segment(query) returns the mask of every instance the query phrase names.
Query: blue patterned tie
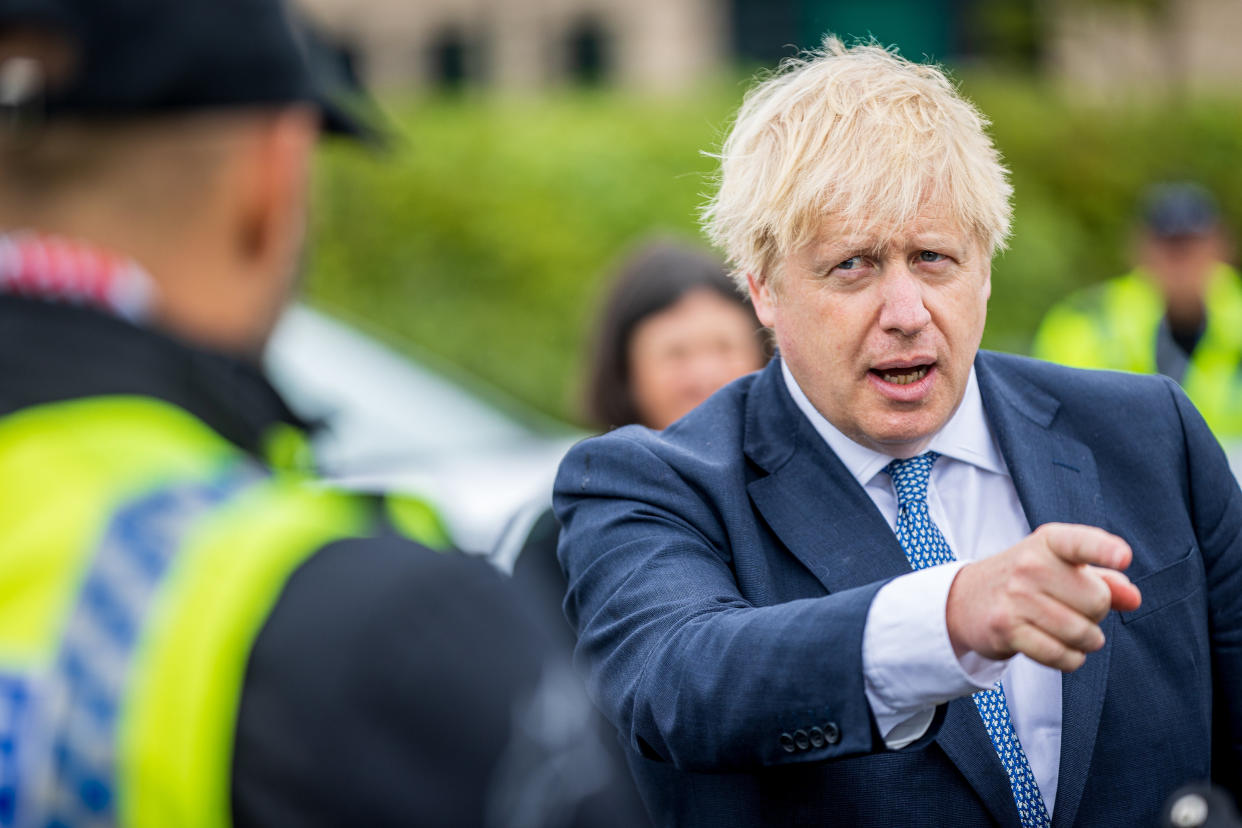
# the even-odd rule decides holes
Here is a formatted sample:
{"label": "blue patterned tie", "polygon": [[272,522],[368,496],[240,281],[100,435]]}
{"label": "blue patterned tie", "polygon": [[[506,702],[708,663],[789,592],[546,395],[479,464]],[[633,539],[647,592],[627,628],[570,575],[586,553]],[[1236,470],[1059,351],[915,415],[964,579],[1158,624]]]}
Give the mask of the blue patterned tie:
{"label": "blue patterned tie", "polygon": [[[931,469],[939,455],[933,450],[913,458],[893,461],[884,469],[894,482],[899,507],[896,535],[912,566],[916,570],[951,562],[955,557],[944,536],[930,517],[927,500],[927,490]],[[1002,684],[998,681],[994,688],[974,693],[973,697],[994,747],[1006,771],[1023,828],[1048,828],[1050,821],[1035,778],[1012,724]]]}

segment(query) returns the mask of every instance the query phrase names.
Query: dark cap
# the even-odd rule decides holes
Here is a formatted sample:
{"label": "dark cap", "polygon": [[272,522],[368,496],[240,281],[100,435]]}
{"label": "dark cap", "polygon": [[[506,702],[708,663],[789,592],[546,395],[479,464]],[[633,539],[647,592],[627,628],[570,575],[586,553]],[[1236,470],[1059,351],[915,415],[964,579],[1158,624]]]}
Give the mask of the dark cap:
{"label": "dark cap", "polygon": [[337,75],[319,64],[325,51],[282,0],[0,0],[0,31],[15,27],[36,27],[64,37],[72,55],[68,78],[43,84],[38,77],[28,78],[25,88],[7,89],[3,106],[36,105],[48,119],[64,115],[121,117],[218,108],[305,103],[319,107],[328,131],[363,136],[371,130],[346,109],[350,90],[340,88]]}
{"label": "dark cap", "polygon": [[1197,184],[1190,182],[1175,182],[1156,185],[1149,189],[1145,199],[1143,217],[1146,228],[1153,235],[1164,238],[1201,235],[1212,232],[1219,226],[1220,214],[1215,200],[1209,191]]}

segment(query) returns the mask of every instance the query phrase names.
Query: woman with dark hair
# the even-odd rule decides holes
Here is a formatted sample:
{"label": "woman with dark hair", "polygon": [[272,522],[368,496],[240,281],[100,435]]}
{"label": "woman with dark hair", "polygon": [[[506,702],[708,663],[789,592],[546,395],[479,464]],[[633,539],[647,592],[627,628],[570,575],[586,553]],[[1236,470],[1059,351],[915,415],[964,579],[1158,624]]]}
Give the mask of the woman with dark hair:
{"label": "woman with dark hair", "polygon": [[636,423],[659,429],[667,427],[732,379],[762,367],[766,360],[759,324],[749,304],[742,298],[718,259],[681,241],[663,240],[648,243],[626,260],[603,307],[587,385],[587,413],[601,429]]}
{"label": "woman with dark hair", "polygon": [[[625,260],[602,307],[586,387],[586,411],[591,421],[602,430],[634,423],[664,430],[729,381],[763,367],[768,357],[765,335],[748,302],[740,295],[719,259],[684,242],[664,239],[647,243]],[[525,536],[513,566],[514,579],[543,598],[559,614],[567,585],[555,555],[559,527],[550,507],[541,514]],[[510,557],[498,549],[497,559]],[[573,641],[566,625],[566,638]]]}

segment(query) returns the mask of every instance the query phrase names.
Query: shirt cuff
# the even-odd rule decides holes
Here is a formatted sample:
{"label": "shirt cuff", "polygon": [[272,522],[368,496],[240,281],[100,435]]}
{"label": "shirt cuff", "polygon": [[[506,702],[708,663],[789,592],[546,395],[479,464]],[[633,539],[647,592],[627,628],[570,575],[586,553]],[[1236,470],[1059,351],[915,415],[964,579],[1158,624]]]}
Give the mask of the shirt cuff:
{"label": "shirt cuff", "polygon": [[959,561],[920,570],[896,578],[878,592],[869,610],[864,630],[862,656],[866,696],[879,730],[889,749],[900,749],[922,737],[933,720],[936,705],[991,687],[1000,679],[1009,662],[990,660],[970,651],[958,659],[949,640],[946,617],[947,595],[954,579],[966,562]]}

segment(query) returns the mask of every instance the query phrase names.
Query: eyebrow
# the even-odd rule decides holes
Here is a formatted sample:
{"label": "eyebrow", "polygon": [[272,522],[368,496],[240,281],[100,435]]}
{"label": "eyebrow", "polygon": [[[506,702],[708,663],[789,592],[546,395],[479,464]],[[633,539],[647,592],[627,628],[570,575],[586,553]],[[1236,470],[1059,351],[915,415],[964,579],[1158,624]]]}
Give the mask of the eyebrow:
{"label": "eyebrow", "polygon": [[848,239],[826,243],[827,250],[814,256],[811,261],[812,272],[826,272],[847,259],[859,255],[874,258],[883,258],[891,247],[890,243]]}
{"label": "eyebrow", "polygon": [[[889,254],[893,246],[891,241],[876,241],[846,238],[824,243],[827,251],[815,255],[810,262],[814,272],[826,272],[841,262],[853,256],[861,255],[879,259]],[[960,253],[968,249],[969,245],[965,240],[955,240],[954,236],[931,232],[924,234],[914,234],[911,240],[918,249],[949,251]]]}

